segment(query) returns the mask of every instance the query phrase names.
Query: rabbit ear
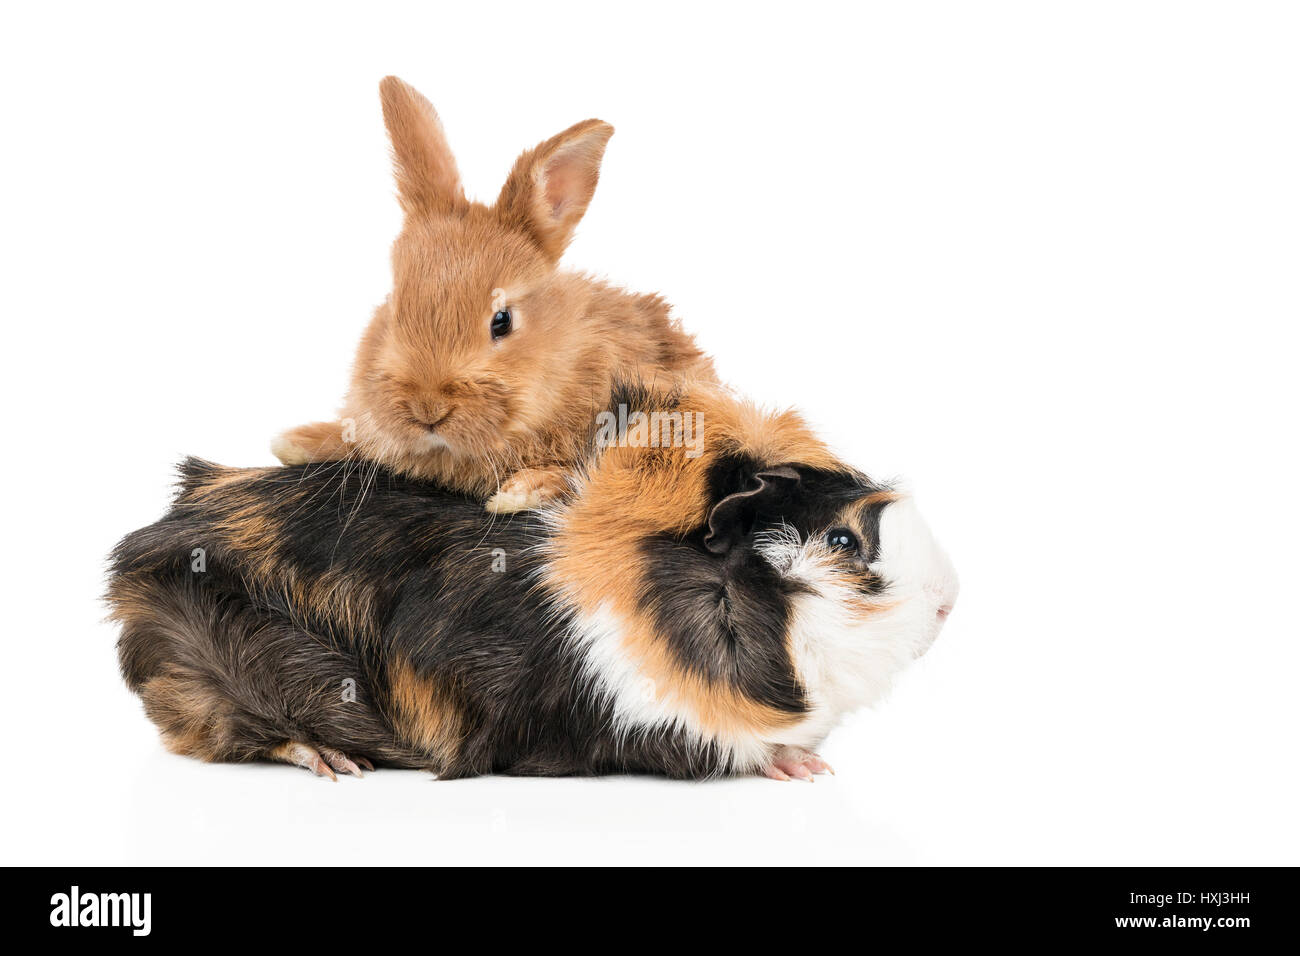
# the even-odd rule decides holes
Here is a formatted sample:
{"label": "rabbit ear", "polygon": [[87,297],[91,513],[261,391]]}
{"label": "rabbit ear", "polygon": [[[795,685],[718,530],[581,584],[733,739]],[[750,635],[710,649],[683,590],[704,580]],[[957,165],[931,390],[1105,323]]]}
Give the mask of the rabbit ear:
{"label": "rabbit ear", "polygon": [[530,234],[552,260],[558,260],[566,247],[594,192],[605,147],[614,130],[610,124],[593,118],[575,125],[519,156],[500,195],[496,208],[503,223]]}
{"label": "rabbit ear", "polygon": [[439,118],[429,101],[411,86],[395,76],[388,76],[379,84],[384,118],[392,145],[394,167],[400,205],[408,215],[424,212],[448,214],[461,210],[467,205],[454,157],[447,143]]}

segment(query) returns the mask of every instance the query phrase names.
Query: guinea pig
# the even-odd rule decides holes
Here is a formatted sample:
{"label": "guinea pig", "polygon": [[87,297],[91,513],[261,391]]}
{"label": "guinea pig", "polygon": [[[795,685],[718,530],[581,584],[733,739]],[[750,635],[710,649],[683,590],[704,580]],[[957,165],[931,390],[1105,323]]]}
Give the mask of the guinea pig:
{"label": "guinea pig", "polygon": [[[557,775],[649,773],[684,779],[747,774],[808,779],[828,766],[814,751],[843,714],[879,699],[897,672],[934,642],[958,594],[955,572],[908,496],[839,462],[794,413],[769,414],[714,387],[666,393],[615,389],[617,404],[638,410],[575,476],[575,492],[537,511],[502,517],[487,515],[473,499],[390,472],[367,484],[353,474],[300,467],[232,469],[188,459],[174,506],[161,521],[126,536],[113,553],[108,599],[122,630],[118,647],[122,673],[171,750],[211,761],[279,760],[331,776],[381,765],[429,769],[444,779],[486,774]],[[671,438],[691,419],[704,437],[696,449],[636,433],[646,419]]]}
{"label": "guinea pig", "polygon": [[715,380],[712,363],[670,315],[669,306],[657,295],[634,294],[556,266],[594,192],[612,125],[593,119],[581,122],[519,156],[494,206],[468,201],[437,115],[425,97],[394,76],[380,83],[383,114],[392,145],[397,186],[405,221],[392,249],[393,288],[362,337],[339,421],[308,424],[284,432],[272,443],[272,451],[285,465],[346,459],[375,464],[405,476],[434,480],[450,488],[488,500],[489,511],[510,512],[533,507],[568,489],[567,470],[581,458],[591,418],[607,401],[613,382],[634,376],[666,383],[688,379]]}

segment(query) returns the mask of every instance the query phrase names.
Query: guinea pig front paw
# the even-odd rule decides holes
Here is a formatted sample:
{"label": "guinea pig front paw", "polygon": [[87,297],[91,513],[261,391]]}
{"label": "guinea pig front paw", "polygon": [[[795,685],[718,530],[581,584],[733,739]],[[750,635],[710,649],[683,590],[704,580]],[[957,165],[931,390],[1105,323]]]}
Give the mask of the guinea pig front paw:
{"label": "guinea pig front paw", "polygon": [[835,771],[817,754],[800,748],[785,746],[776,749],[763,770],[764,777],[782,781],[798,779],[814,782],[814,774],[829,772],[833,775]]}
{"label": "guinea pig front paw", "polygon": [[560,470],[546,469],[524,469],[511,476],[485,504],[486,511],[496,514],[507,514],[536,509],[548,501],[561,497],[568,488],[566,473]]}
{"label": "guinea pig front paw", "polygon": [[317,748],[297,741],[287,741],[272,749],[267,755],[272,759],[308,769],[318,776],[328,776],[337,783],[336,772],[350,774],[359,778],[362,777],[361,767],[373,771],[374,767],[367,758],[359,756],[353,759],[341,751],[326,747]]}

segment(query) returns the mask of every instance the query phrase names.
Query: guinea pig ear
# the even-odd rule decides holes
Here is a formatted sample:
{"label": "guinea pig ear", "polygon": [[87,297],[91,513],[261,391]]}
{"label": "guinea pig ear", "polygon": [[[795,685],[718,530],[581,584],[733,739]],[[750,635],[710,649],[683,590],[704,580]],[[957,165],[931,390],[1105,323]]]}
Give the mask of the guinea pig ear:
{"label": "guinea pig ear", "polygon": [[704,539],[705,547],[712,553],[725,554],[748,534],[755,516],[761,511],[775,511],[785,504],[801,480],[799,473],[790,466],[774,466],[756,473],[745,490],[728,495],[715,504],[708,515],[708,532]]}
{"label": "guinea pig ear", "polygon": [[564,251],[595,190],[606,145],[614,130],[611,125],[597,119],[589,119],[574,126],[521,155],[516,162],[498,199],[496,208],[503,223],[530,234],[552,261],[558,260]]}
{"label": "guinea pig ear", "polygon": [[430,102],[411,86],[395,76],[388,76],[379,84],[385,124],[392,144],[393,161],[399,201],[406,214],[426,213],[451,214],[467,206],[456,162],[446,140],[440,121]]}

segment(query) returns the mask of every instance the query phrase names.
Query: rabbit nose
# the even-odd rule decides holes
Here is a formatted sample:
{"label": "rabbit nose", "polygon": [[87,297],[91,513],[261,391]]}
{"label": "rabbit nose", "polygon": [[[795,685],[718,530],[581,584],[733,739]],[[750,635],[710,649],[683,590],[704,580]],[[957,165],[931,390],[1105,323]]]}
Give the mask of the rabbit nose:
{"label": "rabbit nose", "polygon": [[946,620],[952,611],[953,605],[952,603],[948,603],[939,607],[936,613],[940,620]]}
{"label": "rabbit nose", "polygon": [[447,421],[454,412],[454,407],[447,410],[440,415],[427,417],[420,422],[428,431],[435,431]]}
{"label": "rabbit nose", "polygon": [[411,403],[410,409],[411,419],[420,426],[430,431],[435,431],[447,421],[455,411],[455,406],[438,403],[422,403]]}

